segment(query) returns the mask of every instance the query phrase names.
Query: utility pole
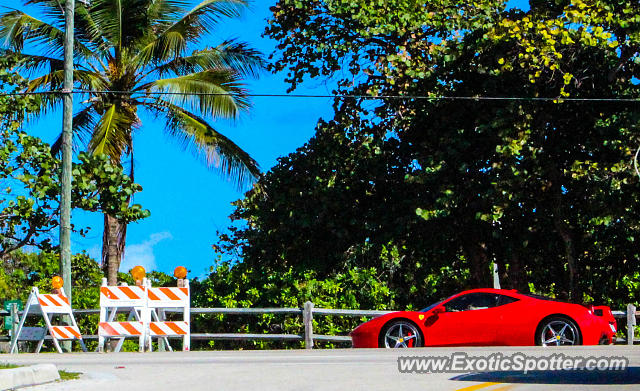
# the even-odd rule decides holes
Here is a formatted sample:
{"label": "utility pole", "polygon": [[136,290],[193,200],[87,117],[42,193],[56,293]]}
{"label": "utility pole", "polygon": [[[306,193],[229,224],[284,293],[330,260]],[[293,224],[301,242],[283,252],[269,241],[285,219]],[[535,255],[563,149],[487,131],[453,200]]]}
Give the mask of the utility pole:
{"label": "utility pole", "polygon": [[65,34],[64,51],[63,118],[62,151],[62,164],[60,214],[60,269],[64,283],[64,292],[71,302],[72,295],[71,288],[71,251],[70,247],[71,225],[71,195],[72,161],[73,91],[74,27],[74,18],[75,4],[74,0],[66,0],[65,9]]}

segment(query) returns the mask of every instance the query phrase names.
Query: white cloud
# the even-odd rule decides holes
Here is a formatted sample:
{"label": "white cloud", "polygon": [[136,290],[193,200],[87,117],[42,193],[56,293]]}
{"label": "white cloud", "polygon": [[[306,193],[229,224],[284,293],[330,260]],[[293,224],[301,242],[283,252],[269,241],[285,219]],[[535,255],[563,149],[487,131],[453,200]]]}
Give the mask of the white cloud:
{"label": "white cloud", "polygon": [[95,260],[96,260],[96,262],[100,264],[101,262],[102,256],[102,252],[101,254],[102,247],[96,244],[86,250],[88,255]]}
{"label": "white cloud", "polygon": [[158,232],[150,235],[149,239],[137,244],[127,245],[125,249],[125,255],[120,267],[120,271],[125,273],[135,266],[139,265],[144,267],[146,271],[156,270],[157,266],[155,260],[155,256],[153,252],[154,246],[165,240],[172,239],[171,233],[167,232]]}

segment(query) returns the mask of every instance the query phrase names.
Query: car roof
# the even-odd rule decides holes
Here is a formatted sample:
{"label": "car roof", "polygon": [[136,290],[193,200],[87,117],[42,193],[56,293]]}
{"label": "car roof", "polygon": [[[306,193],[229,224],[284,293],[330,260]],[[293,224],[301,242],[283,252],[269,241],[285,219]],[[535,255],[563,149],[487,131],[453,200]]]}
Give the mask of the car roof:
{"label": "car roof", "polygon": [[506,289],[486,288],[478,288],[474,289],[467,290],[460,292],[460,294],[465,293],[488,293],[507,294],[512,294],[517,293],[517,290],[513,289]]}
{"label": "car roof", "polygon": [[479,288],[473,289],[463,291],[449,297],[451,298],[467,294],[474,293],[490,293],[504,295],[520,299],[535,299],[533,297],[519,293],[516,289],[507,289],[485,288]]}
{"label": "car roof", "polygon": [[485,288],[477,288],[463,291],[451,296],[445,300],[456,297],[466,294],[473,293],[491,293],[503,295],[519,299],[520,300],[529,300],[548,301],[563,302],[550,297],[546,297],[532,294],[519,293],[516,289],[507,289]]}

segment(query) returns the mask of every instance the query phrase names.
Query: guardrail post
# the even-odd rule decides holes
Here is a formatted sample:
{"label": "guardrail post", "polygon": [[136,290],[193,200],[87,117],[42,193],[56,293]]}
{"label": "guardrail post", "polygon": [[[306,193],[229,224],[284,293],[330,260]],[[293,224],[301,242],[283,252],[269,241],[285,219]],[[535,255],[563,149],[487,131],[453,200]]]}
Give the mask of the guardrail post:
{"label": "guardrail post", "polygon": [[627,345],[633,345],[634,341],[634,327],[636,324],[636,307],[632,304],[628,304],[626,313],[627,317]]}
{"label": "guardrail post", "polygon": [[20,320],[18,315],[18,311],[17,304],[12,302],[10,310],[12,326],[11,333],[11,342],[10,346],[13,347],[14,345],[14,341],[18,338],[17,333],[18,325]]}
{"label": "guardrail post", "polygon": [[304,302],[303,316],[304,330],[305,328],[304,339],[304,343],[305,349],[313,349],[313,309],[314,305],[311,301]]}

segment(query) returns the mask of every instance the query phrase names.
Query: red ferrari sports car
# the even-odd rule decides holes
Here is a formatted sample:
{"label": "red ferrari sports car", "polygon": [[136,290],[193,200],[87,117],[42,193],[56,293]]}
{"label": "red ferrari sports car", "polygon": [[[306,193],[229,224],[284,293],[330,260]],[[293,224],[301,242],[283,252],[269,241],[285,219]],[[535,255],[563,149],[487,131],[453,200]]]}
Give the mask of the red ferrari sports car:
{"label": "red ferrari sports car", "polygon": [[616,323],[609,306],[586,306],[561,302],[540,296],[520,293],[514,290],[488,289],[476,289],[459,293],[420,311],[412,312],[407,311],[390,313],[373,319],[360,325],[350,333],[354,348],[399,348],[429,346],[498,346],[505,345],[516,346],[539,345],[545,346],[610,344],[616,332]]}

